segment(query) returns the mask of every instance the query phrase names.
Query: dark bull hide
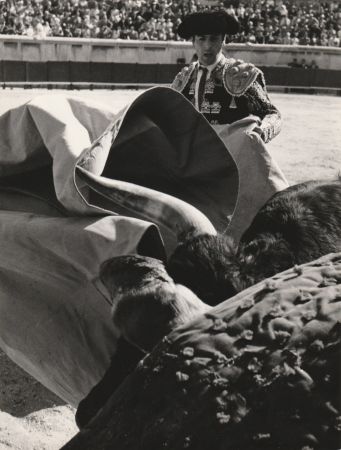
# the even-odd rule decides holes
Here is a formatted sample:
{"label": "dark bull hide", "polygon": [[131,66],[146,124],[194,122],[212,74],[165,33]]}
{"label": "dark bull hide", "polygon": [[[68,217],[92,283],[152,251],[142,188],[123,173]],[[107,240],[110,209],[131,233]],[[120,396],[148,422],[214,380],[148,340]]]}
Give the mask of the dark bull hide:
{"label": "dark bull hide", "polygon": [[242,237],[238,248],[234,248],[227,236],[190,235],[180,243],[171,257],[167,266],[168,272],[176,282],[184,284],[196,293],[202,300],[211,305],[217,304],[249,286],[298,264],[305,263],[332,252],[341,251],[341,180],[327,182],[311,181],[290,187],[274,195],[260,210]]}
{"label": "dark bull hide", "polygon": [[[244,288],[293,266],[310,261],[328,253],[341,251],[341,182],[309,182],[291,187],[275,195],[259,212],[249,228],[243,236],[238,249],[234,249],[227,237],[222,235],[214,236],[210,235],[188,236],[177,248],[167,265],[168,273],[160,260],[139,256],[123,256],[108,261],[102,266],[100,278],[110,293],[113,304],[113,320],[122,337],[111,365],[103,379],[80,404],[76,416],[77,424],[81,429],[90,420],[129,372],[133,370],[138,361],[173,328],[191,319],[194,315],[207,311],[208,305],[216,305]],[[185,285],[193,291],[175,283],[169,274],[179,283]]]}

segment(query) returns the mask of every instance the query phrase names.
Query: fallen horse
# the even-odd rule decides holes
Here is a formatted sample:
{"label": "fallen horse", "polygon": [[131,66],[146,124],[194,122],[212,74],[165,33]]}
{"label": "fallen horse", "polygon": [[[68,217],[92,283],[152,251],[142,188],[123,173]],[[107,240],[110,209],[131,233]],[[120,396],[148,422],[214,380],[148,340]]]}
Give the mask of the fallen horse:
{"label": "fallen horse", "polygon": [[64,446],[63,450],[111,449],[134,450],[185,449],[206,450],[213,449],[222,450],[291,449],[336,450],[340,448],[341,438],[340,352],[341,346],[341,253],[328,255],[309,263],[297,266],[253,286],[177,328],[163,339],[110,396],[97,413],[75,437]]}

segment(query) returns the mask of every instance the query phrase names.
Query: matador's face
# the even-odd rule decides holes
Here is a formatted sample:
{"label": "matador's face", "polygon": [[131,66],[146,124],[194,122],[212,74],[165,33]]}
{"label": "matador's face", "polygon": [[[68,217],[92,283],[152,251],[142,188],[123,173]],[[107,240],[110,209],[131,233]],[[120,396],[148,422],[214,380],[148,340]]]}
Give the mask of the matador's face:
{"label": "matador's face", "polygon": [[224,35],[220,34],[208,34],[206,35],[195,35],[193,38],[193,46],[196,52],[198,57],[199,63],[205,66],[208,66],[215,63],[218,55],[222,48],[224,40]]}

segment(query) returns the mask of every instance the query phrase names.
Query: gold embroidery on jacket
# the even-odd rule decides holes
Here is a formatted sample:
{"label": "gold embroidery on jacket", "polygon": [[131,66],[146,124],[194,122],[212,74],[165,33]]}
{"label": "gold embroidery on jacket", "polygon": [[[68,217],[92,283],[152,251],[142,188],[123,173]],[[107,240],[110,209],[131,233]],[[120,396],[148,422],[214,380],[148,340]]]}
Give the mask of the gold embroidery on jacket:
{"label": "gold embroidery on jacket", "polygon": [[171,85],[172,88],[180,92],[182,92],[186,86],[191,77],[194,70],[197,64],[193,62],[190,66],[186,67],[185,67],[178,73],[173,82]]}
{"label": "gold embroidery on jacket", "polygon": [[213,80],[210,78],[206,81],[205,88],[205,94],[213,94],[215,89],[215,85]]}

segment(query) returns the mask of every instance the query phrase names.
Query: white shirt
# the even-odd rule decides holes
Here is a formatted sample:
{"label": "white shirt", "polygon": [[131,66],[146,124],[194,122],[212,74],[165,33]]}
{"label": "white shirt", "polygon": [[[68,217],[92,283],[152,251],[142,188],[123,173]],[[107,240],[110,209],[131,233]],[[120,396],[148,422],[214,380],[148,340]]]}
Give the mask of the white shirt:
{"label": "white shirt", "polygon": [[[200,68],[199,71],[196,82],[195,89],[195,108],[199,111],[198,98],[199,85],[203,72]],[[223,56],[222,52],[220,52],[215,62],[212,64],[208,66],[204,66],[208,69],[207,75],[207,79],[210,78],[212,72],[217,65],[221,60],[223,57]],[[199,61],[197,64],[200,65]]]}

